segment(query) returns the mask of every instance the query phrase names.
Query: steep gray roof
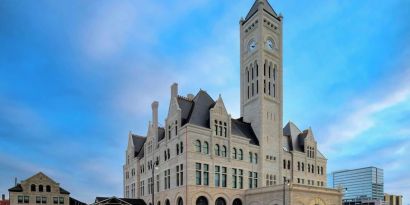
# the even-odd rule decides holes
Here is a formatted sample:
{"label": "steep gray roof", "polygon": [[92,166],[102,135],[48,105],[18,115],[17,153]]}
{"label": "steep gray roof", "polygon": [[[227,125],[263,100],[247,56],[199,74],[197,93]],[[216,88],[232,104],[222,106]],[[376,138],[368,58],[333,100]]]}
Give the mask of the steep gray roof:
{"label": "steep gray roof", "polygon": [[22,192],[23,190],[21,184],[17,184],[17,185],[7,190],[10,192]]}
{"label": "steep gray roof", "polygon": [[255,0],[254,4],[253,5],[247,15],[244,21],[244,23],[250,19],[256,12],[258,12],[259,7],[259,3],[263,3],[264,4],[263,9],[265,11],[271,15],[275,17],[277,17],[277,14],[267,0]]}
{"label": "steep gray roof", "polygon": [[158,142],[164,139],[165,137],[165,129],[161,127],[158,127]]}
{"label": "steep gray roof", "polygon": [[259,143],[258,139],[255,134],[252,128],[250,123],[243,122],[243,118],[238,118],[240,119],[231,119],[231,130],[232,134],[246,138],[248,138],[249,139],[251,144],[258,145],[259,145]]}
{"label": "steep gray roof", "polygon": [[138,157],[142,152],[142,156],[144,152],[143,151],[141,152],[142,149],[145,143],[146,139],[146,137],[141,136],[133,134],[132,133],[132,138],[134,146],[135,153],[134,157]]}
{"label": "steep gray roof", "polygon": [[179,96],[178,97],[178,102],[181,109],[182,115],[182,126],[188,123],[196,125],[203,127],[209,128],[209,115],[210,117],[209,110],[215,105],[215,101],[210,97],[208,93],[202,90],[200,90],[196,96],[191,100],[189,100],[183,97]]}

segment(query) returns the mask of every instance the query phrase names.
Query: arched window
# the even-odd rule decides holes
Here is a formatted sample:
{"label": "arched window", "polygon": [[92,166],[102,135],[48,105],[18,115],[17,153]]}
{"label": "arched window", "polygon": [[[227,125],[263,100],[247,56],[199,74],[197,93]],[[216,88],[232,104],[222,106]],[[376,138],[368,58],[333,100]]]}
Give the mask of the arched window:
{"label": "arched window", "polygon": [[243,160],[243,150],[241,149],[239,149],[238,155],[238,159],[241,160]]}
{"label": "arched window", "polygon": [[46,188],[46,192],[51,192],[51,188],[50,185],[47,185]]}
{"label": "arched window", "polygon": [[251,152],[249,152],[249,162],[252,163],[253,163],[253,153]]}
{"label": "arched window", "polygon": [[233,202],[233,205],[242,205],[242,201],[241,200],[237,198],[237,200],[236,198]]}
{"label": "arched window", "polygon": [[228,156],[226,154],[226,146],[224,145],[222,146],[221,155],[224,157]]}
{"label": "arched window", "polygon": [[209,154],[209,146],[208,142],[205,141],[203,145],[203,150],[204,154]]}
{"label": "arched window", "polygon": [[304,171],[304,163],[302,161],[302,171]]}
{"label": "arched window", "polygon": [[237,159],[237,149],[235,148],[233,148],[232,157],[233,159]]}
{"label": "arched window", "polygon": [[196,140],[195,142],[195,146],[196,152],[201,152],[201,141],[200,140]]}
{"label": "arched window", "polygon": [[196,201],[196,205],[208,205],[208,202],[207,198],[203,197],[205,196],[200,196]]}
{"label": "arched window", "polygon": [[36,191],[36,185],[35,184],[31,184],[31,190],[32,192]]}
{"label": "arched window", "polygon": [[151,201],[149,204],[150,205],[152,205]]}
{"label": "arched window", "polygon": [[220,148],[218,144],[216,144],[215,147],[215,155],[220,156]]}
{"label": "arched window", "polygon": [[167,199],[166,198],[165,205],[170,205],[170,201]]}
{"label": "arched window", "polygon": [[217,200],[215,201],[215,205],[226,205],[226,203],[225,199],[224,199],[221,197],[217,198]]}
{"label": "arched window", "polygon": [[179,197],[177,201],[177,205],[183,205],[183,201],[181,197]]}
{"label": "arched window", "polygon": [[179,144],[176,144],[176,152],[178,156],[179,154]]}
{"label": "arched window", "polygon": [[170,159],[170,149],[167,149],[167,158]]}
{"label": "arched window", "polygon": [[39,192],[43,192],[43,185],[39,185]]}
{"label": "arched window", "polygon": [[180,153],[183,153],[183,142],[181,140],[180,145]]}
{"label": "arched window", "polygon": [[157,205],[161,205],[161,202],[159,201],[158,200]]}
{"label": "arched window", "polygon": [[255,152],[254,157],[254,161],[257,165],[258,161],[258,156]]}

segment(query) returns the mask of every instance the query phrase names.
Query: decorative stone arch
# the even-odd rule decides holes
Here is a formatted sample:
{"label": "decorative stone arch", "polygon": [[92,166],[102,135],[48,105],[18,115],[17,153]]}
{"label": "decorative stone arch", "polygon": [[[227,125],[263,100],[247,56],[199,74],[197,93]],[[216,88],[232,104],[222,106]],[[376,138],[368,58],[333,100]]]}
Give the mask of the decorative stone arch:
{"label": "decorative stone arch", "polygon": [[[201,191],[196,193],[195,193],[190,200],[187,201],[191,201],[190,203],[191,205],[195,205],[196,204],[196,200],[200,197],[202,196],[206,198],[208,200],[208,204],[212,203],[213,201],[212,197],[206,192]],[[185,203],[188,205],[188,202]]]}
{"label": "decorative stone arch", "polygon": [[269,204],[267,205],[279,205],[283,204],[283,200],[279,200],[275,199],[273,201],[269,202]]}
{"label": "decorative stone arch", "polygon": [[214,204],[215,204],[216,200],[219,198],[223,198],[227,204],[231,204],[232,202],[230,198],[227,194],[223,193],[219,193],[215,195],[214,195],[213,199],[211,203]]}
{"label": "decorative stone arch", "polygon": [[228,203],[226,199],[222,197],[218,197],[218,199],[217,197],[214,203],[216,204],[214,205],[228,205]]}
{"label": "decorative stone arch", "polygon": [[309,205],[326,205],[326,204],[321,198],[317,197],[315,198],[314,199],[310,201]]}
{"label": "decorative stone arch", "polygon": [[172,204],[171,202],[171,205],[178,205],[178,199],[181,198],[183,202],[184,205],[186,205],[185,199],[183,194],[181,192],[177,192],[175,195],[175,197]]}
{"label": "decorative stone arch", "polygon": [[169,199],[167,198],[166,197],[164,204],[167,205],[171,205],[171,203]]}
{"label": "decorative stone arch", "polygon": [[231,197],[232,200],[230,204],[234,204],[232,203],[237,199],[239,199],[242,203],[242,205],[246,204],[245,203],[245,201],[244,197],[238,194],[236,194]]}
{"label": "decorative stone arch", "polygon": [[238,198],[234,198],[232,204],[233,205],[244,205],[244,203],[242,199]]}

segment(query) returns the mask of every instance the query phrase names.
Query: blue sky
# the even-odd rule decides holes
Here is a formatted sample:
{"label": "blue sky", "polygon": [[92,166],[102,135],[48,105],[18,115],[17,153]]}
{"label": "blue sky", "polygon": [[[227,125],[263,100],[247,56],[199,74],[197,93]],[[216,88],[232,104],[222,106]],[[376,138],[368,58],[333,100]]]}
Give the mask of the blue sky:
{"label": "blue sky", "polygon": [[[128,131],[144,135],[151,115],[150,103],[154,100],[160,101],[160,116],[163,120],[168,107],[171,83],[179,82],[181,94],[195,93],[200,89],[206,90],[215,98],[221,93],[230,114],[239,118],[239,19],[247,13],[254,1],[187,0],[93,1],[21,1],[3,0],[0,4],[0,193],[5,193],[14,184],[14,177],[24,179],[41,170],[56,180],[76,198],[90,203],[97,196],[122,195],[122,167]],[[385,192],[404,195],[406,204],[410,202],[410,37],[410,0],[370,1],[270,0],[274,10],[284,15],[284,122],[291,120],[301,128],[312,127],[321,150],[328,158],[328,171],[367,166],[376,166],[384,169]]]}

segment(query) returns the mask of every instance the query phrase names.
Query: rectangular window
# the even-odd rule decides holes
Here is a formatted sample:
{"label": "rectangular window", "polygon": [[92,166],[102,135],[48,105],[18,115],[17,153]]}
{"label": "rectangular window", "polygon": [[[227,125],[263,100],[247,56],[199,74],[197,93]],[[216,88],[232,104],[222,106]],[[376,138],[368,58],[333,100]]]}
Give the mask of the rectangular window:
{"label": "rectangular window", "polygon": [[250,190],[252,187],[253,189],[253,172],[249,171],[248,179],[249,185]]}
{"label": "rectangular window", "polygon": [[237,188],[237,169],[233,168],[232,169],[232,188]]}
{"label": "rectangular window", "polygon": [[42,203],[45,204],[47,203],[47,197],[42,197]]}
{"label": "rectangular window", "polygon": [[201,177],[202,179],[201,174],[201,165],[200,163],[196,163],[196,185],[200,185],[202,184],[201,181]]}
{"label": "rectangular window", "polygon": [[204,183],[202,184],[208,186],[209,184],[209,166],[208,164],[204,164],[203,167],[204,167],[204,171],[203,176],[204,174],[204,181],[203,179]]}
{"label": "rectangular window", "polygon": [[227,167],[222,167],[222,187],[227,187]]}
{"label": "rectangular window", "polygon": [[58,204],[58,197],[53,197],[53,204]]}
{"label": "rectangular window", "polygon": [[64,197],[59,197],[59,202],[60,204],[64,204]]}
{"label": "rectangular window", "polygon": [[166,170],[168,171],[167,176],[168,178],[167,183],[168,181],[167,188],[170,189],[170,169]]}
{"label": "rectangular window", "polygon": [[36,196],[36,203],[39,204],[41,203],[41,197],[40,196]]}
{"label": "rectangular window", "polygon": [[156,184],[157,192],[161,191],[160,190],[160,178],[159,173],[156,177]]}
{"label": "rectangular window", "polygon": [[239,175],[238,180],[239,189],[243,189],[243,170],[241,169],[239,169],[238,172]]}
{"label": "rectangular window", "polygon": [[220,166],[215,166],[215,174],[214,172],[215,176],[214,183],[215,187],[219,187],[220,185]]}
{"label": "rectangular window", "polygon": [[182,186],[184,184],[183,175],[183,164],[180,164],[180,185]]}
{"label": "rectangular window", "polygon": [[179,178],[179,165],[177,165],[176,168],[176,186],[179,186],[180,179]]}
{"label": "rectangular window", "polygon": [[24,196],[24,203],[29,203],[29,196]]}
{"label": "rectangular window", "polygon": [[254,187],[257,188],[258,186],[258,173],[256,172],[255,171],[253,175],[254,179]]}

